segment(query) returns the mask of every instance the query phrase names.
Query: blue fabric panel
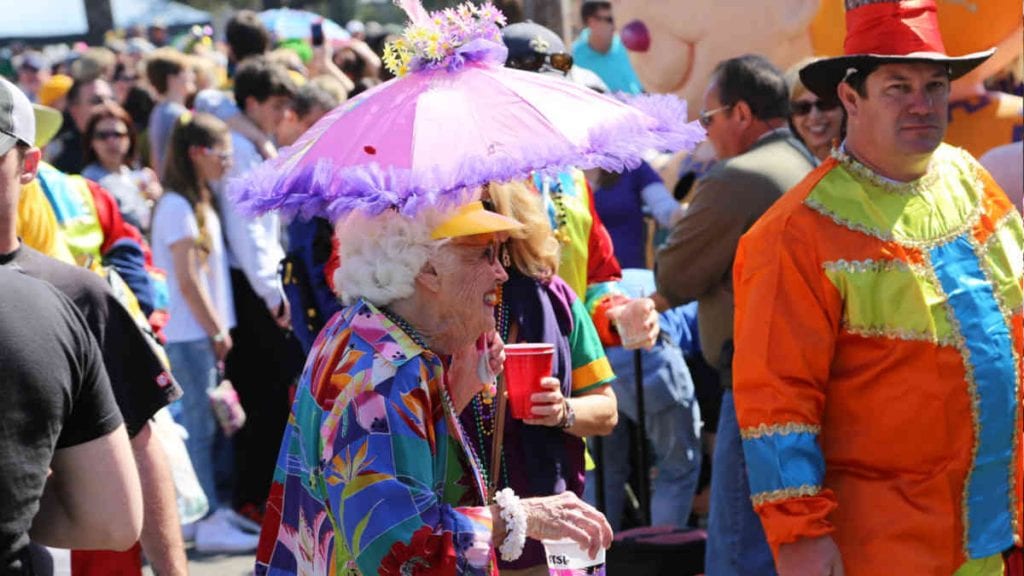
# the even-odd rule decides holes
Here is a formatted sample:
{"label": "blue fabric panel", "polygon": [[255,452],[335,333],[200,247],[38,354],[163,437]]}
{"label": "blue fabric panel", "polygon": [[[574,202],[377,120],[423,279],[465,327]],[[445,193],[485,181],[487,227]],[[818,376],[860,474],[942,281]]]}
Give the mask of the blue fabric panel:
{"label": "blue fabric panel", "polygon": [[991,285],[984,274],[969,237],[965,235],[931,250],[930,254],[935,272],[946,294],[967,349],[977,392],[977,414],[980,436],[972,471],[967,488],[968,550],[971,558],[981,558],[1001,552],[1013,544],[1010,473],[1017,401],[1013,384],[1016,377],[1011,337],[1008,325],[1000,310]]}

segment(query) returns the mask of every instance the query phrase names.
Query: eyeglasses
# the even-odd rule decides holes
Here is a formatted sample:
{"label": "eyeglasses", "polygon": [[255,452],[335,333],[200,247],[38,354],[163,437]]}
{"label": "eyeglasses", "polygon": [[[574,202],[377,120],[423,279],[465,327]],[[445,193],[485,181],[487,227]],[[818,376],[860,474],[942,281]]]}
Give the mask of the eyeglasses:
{"label": "eyeglasses", "polygon": [[791,112],[793,116],[803,116],[809,114],[813,108],[817,108],[821,112],[825,112],[833,110],[839,107],[839,102],[834,100],[819,100],[813,101],[794,101],[790,103]]}
{"label": "eyeglasses", "polygon": [[96,131],[93,135],[93,139],[103,141],[114,139],[118,139],[127,138],[129,134],[125,131]]}
{"label": "eyeglasses", "polygon": [[724,111],[731,109],[734,105],[729,105],[702,112],[699,115],[699,123],[706,129],[712,124],[714,116],[718,113]]}
{"label": "eyeglasses", "polygon": [[217,157],[222,163],[229,163],[232,159],[232,153],[225,151],[218,151],[211,148],[207,147],[203,149],[205,154],[210,155]]}
{"label": "eyeglasses", "polygon": [[546,63],[553,68],[567,74],[573,65],[573,57],[567,53],[543,54],[535,52],[531,52],[525,55],[511,58],[506,61],[506,67],[533,72],[538,72]]}
{"label": "eyeglasses", "polygon": [[614,24],[614,18],[611,16],[603,16],[596,15],[592,16],[592,18],[608,24]]}

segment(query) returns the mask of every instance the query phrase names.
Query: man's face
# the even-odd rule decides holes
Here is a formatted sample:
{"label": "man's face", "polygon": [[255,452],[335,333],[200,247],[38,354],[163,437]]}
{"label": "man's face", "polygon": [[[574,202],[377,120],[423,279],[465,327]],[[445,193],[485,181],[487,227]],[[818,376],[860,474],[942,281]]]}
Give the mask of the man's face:
{"label": "man's face", "polygon": [[712,82],[704,93],[702,114],[706,120],[704,124],[707,132],[707,138],[714,148],[718,159],[726,159],[740,154],[744,151],[741,144],[742,126],[739,126],[731,108],[723,105],[719,97],[717,82]]}
{"label": "man's face", "polygon": [[22,66],[18,71],[18,85],[23,88],[26,93],[34,95],[37,94],[42,85],[50,76],[49,70],[38,70],[30,66]]}
{"label": "man's face", "polygon": [[109,83],[102,79],[98,79],[83,85],[81,90],[77,93],[77,98],[74,102],[70,103],[69,112],[80,132],[84,132],[90,112],[93,107],[106,101],[110,101],[114,99],[114,93]]}
{"label": "man's face", "polygon": [[286,96],[271,96],[262,102],[258,102],[254,97],[248,97],[245,113],[249,118],[253,120],[264,133],[271,134],[275,132],[279,124],[283,121],[291,103],[290,97]]}
{"label": "man's face", "polygon": [[610,42],[615,32],[615,25],[613,15],[611,10],[606,8],[602,8],[588,18],[586,25],[590,30],[591,38],[599,42]]}
{"label": "man's face", "polygon": [[18,148],[14,147],[0,157],[0,212],[5,213],[9,210],[16,209],[20,195],[20,188],[34,179],[41,154],[38,148],[30,148],[24,153],[19,152]]}
{"label": "man's face", "polygon": [[945,65],[933,63],[900,63],[883,65],[869,75],[865,84],[866,97],[862,97],[845,85],[842,89],[847,96],[844,100],[850,120],[851,137],[882,154],[892,157],[908,157],[929,155],[939,146],[945,135],[948,117],[949,80]]}
{"label": "man's face", "polygon": [[178,73],[168,77],[168,90],[188,95],[196,92],[196,75],[194,71],[191,67],[185,67]]}

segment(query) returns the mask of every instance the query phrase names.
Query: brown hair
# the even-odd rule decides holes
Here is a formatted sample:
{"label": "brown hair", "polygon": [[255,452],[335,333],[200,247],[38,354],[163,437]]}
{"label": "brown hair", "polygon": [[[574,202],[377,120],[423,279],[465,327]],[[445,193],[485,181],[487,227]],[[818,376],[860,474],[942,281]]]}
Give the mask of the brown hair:
{"label": "brown hair", "polygon": [[547,281],[557,273],[559,261],[559,245],[553,234],[548,217],[543,207],[540,194],[529,181],[515,181],[506,183],[491,183],[486,186],[484,195],[489,197],[497,213],[513,218],[523,224],[523,228],[510,232],[510,238],[507,245],[512,262],[519,271],[526,275],[541,281]]}
{"label": "brown hair", "polygon": [[83,138],[83,164],[87,165],[98,162],[98,158],[92,146],[93,139],[98,125],[104,119],[114,119],[123,123],[126,127],[129,140],[129,147],[123,162],[127,165],[134,164],[137,147],[137,133],[130,115],[119,105],[110,100],[92,107]]}
{"label": "brown hair", "polygon": [[165,94],[168,88],[168,78],[180,73],[191,65],[189,57],[172,48],[159,48],[146,58],[145,69],[146,78],[150,85],[161,95]]}

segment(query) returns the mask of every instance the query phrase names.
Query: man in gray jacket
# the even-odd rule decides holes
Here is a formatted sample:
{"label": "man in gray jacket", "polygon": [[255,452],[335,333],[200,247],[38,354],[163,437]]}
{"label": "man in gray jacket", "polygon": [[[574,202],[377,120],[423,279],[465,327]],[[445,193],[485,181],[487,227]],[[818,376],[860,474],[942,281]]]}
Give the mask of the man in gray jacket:
{"label": "man in gray jacket", "polygon": [[753,511],[731,389],[731,367],[733,344],[733,302],[732,267],[739,239],[778,198],[814,168],[815,159],[787,128],[788,92],[782,73],[762,56],[745,55],[718,63],[704,96],[704,111],[699,116],[720,161],[698,184],[687,212],[674,226],[669,238],[656,257],[657,292],[674,307],[697,299],[699,331],[705,360],[718,371],[724,390],[714,452],[706,567],[707,576],[739,574],[772,574],[775,568],[759,519]]}

